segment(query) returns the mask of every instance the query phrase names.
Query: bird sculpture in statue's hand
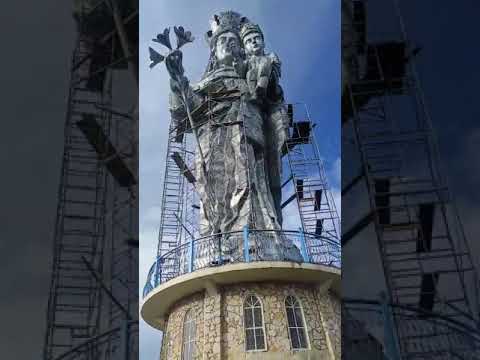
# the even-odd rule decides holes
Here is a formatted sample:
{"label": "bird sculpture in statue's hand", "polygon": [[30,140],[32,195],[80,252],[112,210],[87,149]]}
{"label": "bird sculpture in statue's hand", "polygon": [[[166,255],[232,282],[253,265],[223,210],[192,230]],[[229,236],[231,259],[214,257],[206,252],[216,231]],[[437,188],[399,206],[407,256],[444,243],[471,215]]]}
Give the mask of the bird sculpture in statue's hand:
{"label": "bird sculpture in statue's hand", "polygon": [[170,30],[170,28],[165,28],[163,32],[163,34],[157,34],[157,38],[156,39],[152,39],[152,41],[157,42],[165,46],[169,49],[172,50],[172,48],[169,36]]}
{"label": "bird sculpture in statue's hand", "polygon": [[[177,40],[177,47],[173,51],[169,36],[170,28],[165,28],[162,34],[157,34],[156,39],[152,39],[152,41],[162,44],[170,50],[168,55],[164,56],[157,52],[153,48],[149,47],[150,57],[151,62],[150,67],[151,69],[164,60],[171,79],[171,87],[172,91],[180,96],[186,110],[188,119],[196,140],[197,149],[202,166],[201,167],[201,172],[202,170],[206,179],[207,177],[207,172],[203,152],[201,148],[197,133],[191,113],[189,103],[187,100],[187,92],[189,84],[188,80],[184,75],[184,69],[182,64],[183,54],[180,50],[181,47],[190,42],[195,41],[190,31],[186,31],[182,26],[176,27],[175,25],[174,30]],[[207,208],[211,218],[213,218],[213,208],[207,203]]]}
{"label": "bird sculpture in statue's hand", "polygon": [[[154,67],[165,59],[171,57],[173,57],[169,65],[167,59],[166,61],[167,67],[172,66],[172,70],[183,70],[183,67],[181,67],[182,54],[180,48],[184,45],[190,42],[193,42],[195,38],[192,35],[190,31],[185,31],[182,26],[176,27],[175,25],[174,30],[177,40],[177,46],[175,50],[173,50],[171,44],[169,35],[170,33],[170,28],[165,28],[162,34],[157,34],[157,38],[151,40],[153,41],[162,44],[170,50],[169,54],[165,57],[159,53],[151,47],[149,47],[150,59],[151,61],[150,68]],[[180,66],[177,65],[173,66],[173,63],[179,60],[180,62]]]}
{"label": "bird sculpture in statue's hand", "polygon": [[160,54],[161,53],[156,52],[153,48],[149,47],[150,58],[151,62],[149,66],[152,68],[154,67],[159,63],[161,62],[166,58]]}
{"label": "bird sculpture in statue's hand", "polygon": [[185,31],[183,27],[179,26],[178,28],[174,26],[174,31],[177,37],[177,49],[179,49],[185,44],[189,42],[193,42],[194,41],[194,37],[192,35],[190,31]]}

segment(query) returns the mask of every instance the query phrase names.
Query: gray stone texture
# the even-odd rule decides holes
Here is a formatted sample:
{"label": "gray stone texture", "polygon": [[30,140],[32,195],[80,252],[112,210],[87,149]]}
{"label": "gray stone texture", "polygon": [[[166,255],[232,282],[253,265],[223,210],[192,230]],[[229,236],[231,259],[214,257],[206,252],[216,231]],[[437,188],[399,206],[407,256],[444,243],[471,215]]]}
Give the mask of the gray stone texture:
{"label": "gray stone texture", "polygon": [[[196,352],[195,359],[226,359],[230,360],[245,359],[323,359],[327,360],[340,359],[341,352],[340,345],[340,300],[336,295],[312,285],[276,283],[245,283],[243,284],[231,285],[195,294],[180,301],[171,308],[162,346],[161,360],[172,360],[181,359],[183,320],[187,311],[193,309],[196,320]],[[249,352],[245,351],[245,338],[243,324],[243,302],[246,296],[254,293],[261,300],[263,307],[267,347],[267,351]],[[284,302],[287,295],[295,295],[302,305],[309,341],[309,350],[291,350]]]}
{"label": "gray stone texture", "polygon": [[[183,68],[180,63],[169,66],[171,81],[170,109],[173,121],[183,129],[194,127],[192,131],[198,142],[195,171],[197,180],[196,187],[201,202],[200,227],[202,235],[239,230],[248,225],[257,229],[281,230],[282,216],[280,207],[281,197],[281,168],[280,153],[288,134],[288,119],[284,106],[283,92],[279,84],[281,62],[275,54],[264,52],[263,34],[258,26],[250,23],[247,19],[234,12],[224,12],[213,19],[210,37],[211,56],[205,73],[201,81],[191,86],[183,75],[183,70],[179,73],[174,71]],[[166,63],[171,64],[182,59],[176,55],[167,56]],[[245,39],[249,41],[249,45],[244,44]],[[191,114],[189,119],[187,109]]]}

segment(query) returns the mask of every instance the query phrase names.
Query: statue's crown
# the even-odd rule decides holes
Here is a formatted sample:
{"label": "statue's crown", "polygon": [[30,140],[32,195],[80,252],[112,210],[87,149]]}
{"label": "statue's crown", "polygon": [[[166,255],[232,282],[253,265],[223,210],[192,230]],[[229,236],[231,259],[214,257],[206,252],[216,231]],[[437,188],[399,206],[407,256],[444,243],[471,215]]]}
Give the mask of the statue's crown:
{"label": "statue's crown", "polygon": [[221,34],[229,31],[235,33],[240,36],[240,31],[243,25],[248,22],[247,18],[234,11],[225,11],[227,12],[222,12],[213,16],[210,22],[211,28],[206,34],[206,38],[210,45],[213,46],[217,37]]}
{"label": "statue's crown", "polygon": [[243,24],[240,31],[240,37],[243,42],[244,37],[251,33],[259,33],[263,38],[263,33],[259,25],[248,22],[247,22]]}

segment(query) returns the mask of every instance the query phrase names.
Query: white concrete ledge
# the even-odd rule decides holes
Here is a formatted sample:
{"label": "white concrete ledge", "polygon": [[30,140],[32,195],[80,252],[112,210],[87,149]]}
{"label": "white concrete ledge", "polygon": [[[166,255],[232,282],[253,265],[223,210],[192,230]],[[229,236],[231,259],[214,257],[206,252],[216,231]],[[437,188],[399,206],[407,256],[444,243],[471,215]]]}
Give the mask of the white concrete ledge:
{"label": "white concrete ledge", "polygon": [[316,264],[304,263],[264,261],[260,262],[238,263],[201,269],[175,278],[162,284],[151,291],[144,299],[141,308],[141,316],[152,327],[163,330],[165,318],[169,311],[171,306],[185,297],[208,288],[211,284],[224,285],[248,282],[256,282],[273,281],[295,283],[329,284],[333,291],[340,295],[340,287],[341,271],[335,268]]}

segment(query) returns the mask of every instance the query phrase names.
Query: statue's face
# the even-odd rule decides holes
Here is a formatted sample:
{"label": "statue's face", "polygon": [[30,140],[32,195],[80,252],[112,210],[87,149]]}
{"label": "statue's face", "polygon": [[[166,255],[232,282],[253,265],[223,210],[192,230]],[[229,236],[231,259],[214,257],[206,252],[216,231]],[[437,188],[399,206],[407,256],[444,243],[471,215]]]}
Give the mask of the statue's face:
{"label": "statue's face", "polygon": [[247,56],[252,55],[263,55],[264,53],[264,42],[263,38],[261,34],[257,32],[253,32],[246,35],[243,40],[244,47],[246,52]]}
{"label": "statue's face", "polygon": [[227,32],[222,34],[217,38],[215,51],[216,57],[218,62],[222,64],[231,65],[235,59],[237,59],[240,55],[240,44],[238,36],[232,32]]}

